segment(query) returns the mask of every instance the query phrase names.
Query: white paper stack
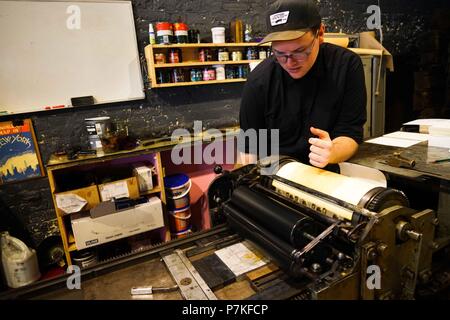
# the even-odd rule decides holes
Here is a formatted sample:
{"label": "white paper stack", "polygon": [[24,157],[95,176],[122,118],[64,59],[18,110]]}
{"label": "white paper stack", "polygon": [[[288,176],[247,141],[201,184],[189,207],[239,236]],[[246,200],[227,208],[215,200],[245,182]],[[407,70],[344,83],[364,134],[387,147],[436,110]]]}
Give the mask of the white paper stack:
{"label": "white paper stack", "polygon": [[450,148],[450,120],[444,122],[430,126],[429,131],[430,136],[429,137],[428,146],[431,146],[445,148]]}

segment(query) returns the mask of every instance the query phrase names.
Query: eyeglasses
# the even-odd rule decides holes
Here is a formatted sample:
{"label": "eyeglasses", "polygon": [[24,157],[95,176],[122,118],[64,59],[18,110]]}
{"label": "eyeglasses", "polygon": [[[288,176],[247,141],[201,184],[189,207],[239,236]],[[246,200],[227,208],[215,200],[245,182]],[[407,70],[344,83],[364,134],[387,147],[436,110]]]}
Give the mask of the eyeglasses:
{"label": "eyeglasses", "polygon": [[312,42],[311,43],[306,49],[298,50],[293,51],[291,54],[285,54],[276,50],[272,48],[272,52],[279,62],[283,64],[287,63],[288,59],[289,58],[290,58],[296,61],[303,61],[307,60],[311,53],[318,35],[318,31],[317,31]]}

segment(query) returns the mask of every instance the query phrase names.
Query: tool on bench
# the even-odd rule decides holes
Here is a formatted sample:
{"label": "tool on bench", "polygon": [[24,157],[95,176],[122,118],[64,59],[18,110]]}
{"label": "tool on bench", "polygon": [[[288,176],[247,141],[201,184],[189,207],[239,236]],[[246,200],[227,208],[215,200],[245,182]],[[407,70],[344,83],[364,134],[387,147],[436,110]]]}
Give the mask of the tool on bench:
{"label": "tool on bench", "polygon": [[132,287],[131,290],[131,295],[146,295],[155,293],[172,292],[178,290],[178,285],[173,285],[175,286],[167,287],[156,287],[152,286],[136,287]]}

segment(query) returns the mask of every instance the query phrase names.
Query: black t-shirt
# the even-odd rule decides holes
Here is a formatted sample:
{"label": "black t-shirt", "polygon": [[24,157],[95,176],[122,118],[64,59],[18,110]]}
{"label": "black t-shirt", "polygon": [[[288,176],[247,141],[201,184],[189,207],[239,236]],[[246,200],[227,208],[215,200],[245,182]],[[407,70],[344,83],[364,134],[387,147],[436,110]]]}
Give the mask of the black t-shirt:
{"label": "black t-shirt", "polygon": [[[307,140],[312,136],[309,129],[312,126],[329,132],[331,139],[341,136],[346,136],[354,139],[357,143],[361,143],[363,139],[363,126],[366,120],[366,93],[364,73],[360,57],[349,50],[332,44],[324,43],[320,47],[316,62],[308,73],[300,79],[293,79],[277,62],[273,56],[264,60],[250,73],[244,88],[240,110],[240,126],[244,131],[248,129],[279,129],[279,154],[291,156],[305,163],[309,162],[308,158],[310,145]],[[247,142],[244,149],[239,151],[250,152]],[[267,136],[270,144],[270,130]],[[271,153],[269,144],[267,153]]]}

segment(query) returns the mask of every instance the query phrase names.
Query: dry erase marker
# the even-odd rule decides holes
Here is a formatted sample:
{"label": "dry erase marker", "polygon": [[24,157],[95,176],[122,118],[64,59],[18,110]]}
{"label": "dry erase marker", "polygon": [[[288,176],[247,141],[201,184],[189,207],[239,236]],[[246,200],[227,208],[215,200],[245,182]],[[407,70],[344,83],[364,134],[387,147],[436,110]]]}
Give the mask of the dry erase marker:
{"label": "dry erase marker", "polygon": [[66,106],[64,105],[57,105],[53,106],[47,106],[43,109],[47,110],[56,109],[64,108]]}

